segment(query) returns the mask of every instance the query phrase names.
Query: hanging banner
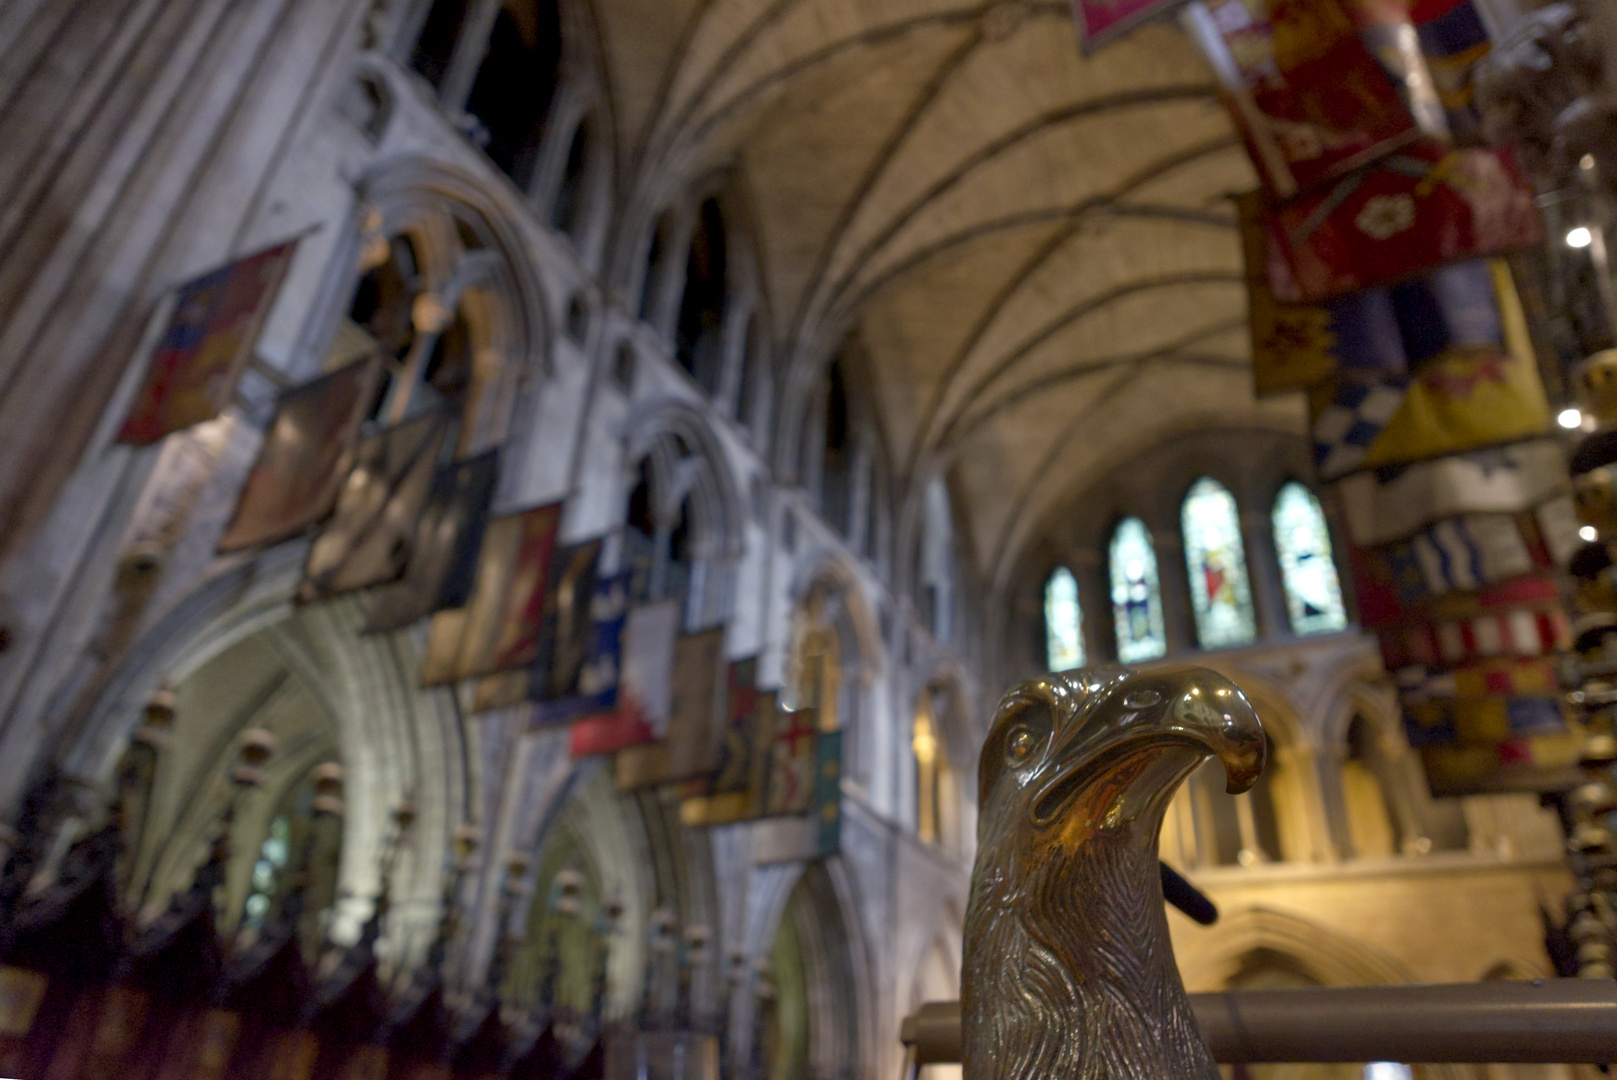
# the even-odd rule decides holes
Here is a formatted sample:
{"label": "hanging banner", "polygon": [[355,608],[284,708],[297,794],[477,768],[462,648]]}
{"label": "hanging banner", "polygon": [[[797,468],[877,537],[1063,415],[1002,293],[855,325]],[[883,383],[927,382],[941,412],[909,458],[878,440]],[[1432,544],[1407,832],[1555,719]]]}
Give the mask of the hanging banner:
{"label": "hanging banner", "polygon": [[218,544],[218,551],[229,552],[287,540],[325,519],[331,512],[352,463],[359,427],[372,400],[381,360],[373,356],[281,394],[255,463],[243,484],[233,515]]}
{"label": "hanging banner", "polygon": [[625,748],[616,758],[615,773],[618,790],[625,791],[689,780],[709,775],[718,767],[723,738],[726,705],[724,697],[726,667],[723,657],[725,630],[721,627],[680,637],[675,644],[670,690],[670,716],[665,736],[653,744]]}
{"label": "hanging banner", "polygon": [[[1491,793],[1538,793],[1565,791],[1585,779],[1577,764],[1586,733],[1570,729],[1555,733],[1516,737],[1504,742],[1420,748],[1419,752],[1431,791],[1435,796],[1461,796]],[[1516,705],[1516,716],[1527,714],[1548,720],[1551,702],[1540,700],[1527,705]]]}
{"label": "hanging banner", "polygon": [[[1469,514],[1518,513],[1554,503],[1569,487],[1566,458],[1556,440],[1544,439],[1496,447],[1405,466],[1391,466],[1346,477],[1333,487],[1351,541],[1366,548],[1406,539],[1438,520]],[[1567,522],[1555,521],[1550,529],[1557,544],[1564,545]]]}
{"label": "hanging banner", "polygon": [[1479,61],[1491,51],[1491,41],[1475,0],[1412,0],[1410,15],[1436,91],[1445,112],[1451,134],[1456,141],[1471,144],[1482,143],[1481,119],[1474,102],[1474,72]]}
{"label": "hanging banner", "polygon": [[[596,539],[557,548],[553,556],[541,612],[541,626],[535,658],[528,673],[527,695],[539,700],[559,700],[578,695],[581,676],[596,637],[597,576],[602,540]],[[616,590],[626,599],[626,581]],[[626,615],[626,605],[620,604],[617,609]],[[611,606],[610,598],[603,605]]]}
{"label": "hanging banner", "polygon": [[471,597],[465,608],[437,613],[431,623],[422,675],[423,685],[439,685],[531,663],[537,653],[540,618],[548,569],[562,510],[559,503],[496,518],[486,528]]}
{"label": "hanging banner", "polygon": [[1271,252],[1262,218],[1261,196],[1255,192],[1236,197],[1243,249],[1252,346],[1255,396],[1264,397],[1319,385],[1344,370],[1400,376],[1408,372],[1408,360],[1391,290],[1368,290],[1318,304],[1291,304],[1280,302],[1271,285]]}
{"label": "hanging banner", "polygon": [[1409,603],[1450,592],[1476,590],[1526,575],[1563,567],[1578,542],[1570,497],[1562,496],[1533,511],[1516,514],[1476,514],[1442,520],[1407,540],[1390,543],[1380,553],[1393,568],[1403,601]]}
{"label": "hanging banner", "polygon": [[815,786],[815,743],[818,732],[818,711],[812,708],[777,713],[775,734],[771,742],[763,815],[767,817],[806,815],[812,809]]}
{"label": "hanging banner", "polygon": [[1507,152],[1415,143],[1354,172],[1324,190],[1307,193],[1264,210],[1263,216],[1273,256],[1270,260],[1271,283],[1278,298],[1289,303],[1312,303],[1398,281],[1449,263],[1529,249],[1542,245],[1544,234],[1532,186]]}
{"label": "hanging banner", "polygon": [[409,544],[404,574],[400,580],[374,590],[367,599],[367,632],[397,630],[438,611],[463,607],[470,599],[481,544],[497,476],[497,451],[492,451],[436,470],[423,509],[416,522]]}
{"label": "hanging banner", "polygon": [[297,598],[301,602],[310,602],[365,587],[396,581],[407,567],[417,526],[433,488],[439,451],[447,424],[443,417],[434,413],[360,439],[353,467],[339,495],[332,518],[313,539]]}
{"label": "hanging banner", "polygon": [[623,630],[621,674],[615,709],[612,713],[579,721],[571,729],[571,756],[614,753],[630,746],[653,742],[666,736],[669,729],[671,686],[675,646],[681,620],[681,603],[670,599],[630,608]]}
{"label": "hanging banner", "polygon": [[534,727],[569,722],[585,717],[612,713],[616,709],[621,671],[624,630],[628,614],[629,573],[597,577],[590,607],[591,630],[583,661],[570,680],[543,678],[538,666],[530,673],[529,695],[536,699],[532,716]]}
{"label": "hanging banner", "polygon": [[292,240],[255,253],[181,284],[171,317],[150,361],[141,388],[115,440],[130,445],[148,445],[172,433],[215,417],[229,400],[241,374],[250,361],[262,324],[274,303],[291,262],[298,241]]}
{"label": "hanging banner", "polygon": [[574,545],[558,545],[552,552],[540,608],[538,644],[531,666],[503,665],[507,669],[478,681],[473,691],[473,712],[517,705],[539,694],[555,698],[576,692],[577,680],[590,646],[594,627],[590,613],[601,541],[594,540]]}
{"label": "hanging banner", "polygon": [[815,858],[826,858],[839,853],[842,815],[841,783],[843,735],[840,730],[819,732],[815,741],[815,775],[812,814],[816,837]]}
{"label": "hanging banner", "polygon": [[1210,0],[1192,5],[1184,23],[1219,78],[1222,93],[1267,190],[1283,199],[1369,162],[1419,137],[1447,141],[1450,132],[1418,46],[1406,5],[1392,0]]}
{"label": "hanging banner", "polygon": [[1188,0],[1073,0],[1073,11],[1081,49],[1086,56],[1131,32],[1147,22],[1163,17],[1185,6]]}
{"label": "hanging banner", "polygon": [[716,769],[704,784],[681,804],[682,825],[718,825],[746,820],[759,815],[768,746],[774,731],[776,704],[775,693],[762,693],[756,688],[757,658],[750,658],[730,663],[727,674],[727,718]]}
{"label": "hanging banner", "polygon": [[1407,375],[1345,371],[1309,394],[1315,462],[1321,479],[1332,480],[1359,469],[1419,461],[1549,434],[1552,420],[1524,319],[1507,267],[1499,261],[1456,264],[1397,286],[1392,296],[1411,373]]}

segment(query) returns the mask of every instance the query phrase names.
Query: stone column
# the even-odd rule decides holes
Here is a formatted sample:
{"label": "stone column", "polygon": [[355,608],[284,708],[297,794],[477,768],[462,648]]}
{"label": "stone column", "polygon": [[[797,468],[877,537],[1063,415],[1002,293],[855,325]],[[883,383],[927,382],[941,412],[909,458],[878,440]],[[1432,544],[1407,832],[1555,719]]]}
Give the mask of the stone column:
{"label": "stone column", "polygon": [[1117,645],[1113,623],[1110,592],[1104,559],[1093,549],[1083,549],[1072,554],[1067,562],[1077,582],[1082,618],[1082,631],[1087,663],[1092,664],[1116,660],[1117,656]]}
{"label": "stone column", "polygon": [[1247,570],[1256,616],[1259,639],[1273,639],[1293,636],[1273,535],[1272,523],[1267,513],[1247,510],[1241,514],[1240,522],[1247,563]]}
{"label": "stone column", "polygon": [[1194,650],[1198,648],[1190,592],[1191,585],[1185,561],[1183,546],[1177,530],[1155,529],[1152,534],[1157,560],[1167,651],[1170,656]]}
{"label": "stone column", "polygon": [[329,99],[322,93],[348,70],[334,42],[355,32],[364,5],[263,0],[248,5],[229,0],[43,0],[15,18],[0,77],[0,186],[7,196],[0,208],[0,507],[0,561],[8,558],[40,523],[83,455],[161,297],[178,282],[308,223],[267,221],[266,185],[241,181],[274,174],[296,119]]}

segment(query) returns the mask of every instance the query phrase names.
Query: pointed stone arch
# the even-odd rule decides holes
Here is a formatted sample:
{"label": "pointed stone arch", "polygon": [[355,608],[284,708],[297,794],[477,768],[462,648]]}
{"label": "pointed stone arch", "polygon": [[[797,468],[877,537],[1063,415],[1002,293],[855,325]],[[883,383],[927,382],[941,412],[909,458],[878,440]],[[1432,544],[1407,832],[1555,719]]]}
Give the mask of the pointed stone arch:
{"label": "pointed stone arch", "polygon": [[1198,932],[1196,949],[1180,951],[1180,970],[1188,990],[1195,992],[1222,990],[1251,955],[1265,951],[1284,957],[1314,982],[1326,986],[1387,985],[1417,982],[1415,973],[1393,957],[1364,942],[1357,941],[1316,922],[1288,913],[1256,906],[1224,914],[1213,929]]}
{"label": "pointed stone arch", "polygon": [[400,961],[416,958],[431,940],[439,913],[442,875],[455,829],[473,815],[475,779],[468,762],[468,737],[452,693],[418,686],[420,659],[409,633],[363,634],[364,614],[358,600],[342,599],[315,607],[294,607],[291,598],[302,575],[306,544],[282,544],[213,574],[172,605],[131,644],[83,719],[64,729],[57,760],[65,774],[88,790],[106,785],[147,699],[163,682],[184,680],[235,646],[258,635],[276,635],[296,621],[299,638],[279,650],[291,672],[307,686],[336,725],[335,739],[345,771],[346,790],[340,892],[348,897],[334,908],[333,935],[350,941],[379,888],[379,853],[389,832],[391,811],[407,797],[417,809],[411,838],[401,851],[392,886],[394,916],[390,918],[382,951]]}

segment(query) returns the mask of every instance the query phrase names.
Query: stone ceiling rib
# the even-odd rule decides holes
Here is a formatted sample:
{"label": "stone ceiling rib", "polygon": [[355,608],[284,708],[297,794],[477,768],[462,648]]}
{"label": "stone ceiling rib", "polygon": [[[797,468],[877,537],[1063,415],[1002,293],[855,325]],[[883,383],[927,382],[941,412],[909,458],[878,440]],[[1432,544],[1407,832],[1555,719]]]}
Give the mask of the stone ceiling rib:
{"label": "stone ceiling rib", "polygon": [[[1138,450],[1163,438],[1189,415],[1218,415],[1226,424],[1246,419],[1234,410],[1221,411],[1219,407],[1250,399],[1250,375],[1245,369],[1198,369],[1178,369],[1173,385],[1178,394],[1166,394],[1156,378],[1162,361],[1146,360],[1125,369],[1118,379],[1099,394],[1050,441],[1048,449],[998,515],[993,542],[980,549],[990,554],[984,569],[997,580],[1014,561],[1019,530],[1051,500],[1074,489],[1073,478],[1093,476],[1111,462],[1126,457],[1125,446]],[[1056,476],[1056,464],[1081,435],[1088,436],[1092,446],[1104,447],[1103,452],[1090,454],[1082,469],[1070,469]],[[1152,424],[1123,432],[1107,431],[1121,424],[1135,424],[1139,406],[1129,407],[1128,397],[1143,398],[1154,413]],[[1171,406],[1186,399],[1194,406],[1176,413]],[[1035,502],[1043,492],[1046,504]]]}
{"label": "stone ceiling rib", "polygon": [[[1042,326],[985,374],[960,396],[965,402],[979,404],[995,383],[1009,373],[1021,359],[1065,328],[1082,319],[1120,301],[1154,291],[1191,285],[1215,284],[1241,286],[1244,282],[1243,274],[1226,271],[1202,271],[1143,279],[1118,286],[1099,296],[1089,297],[1070,307]],[[945,443],[958,435],[957,423],[966,422],[968,414],[958,411],[947,418],[937,441]],[[1118,362],[1114,360],[1091,361],[1095,365]],[[1244,305],[1244,289],[1237,296],[1238,302]],[[979,420],[969,420],[969,427],[977,427]],[[1011,394],[1023,392],[1021,387]]]}
{"label": "stone ceiling rib", "polygon": [[1163,362],[1224,366],[1239,366],[1246,371],[1246,363],[1238,359],[1185,350],[1247,323],[1243,315],[1222,320],[1180,336],[1172,343],[1151,351],[1118,355],[1054,370],[1037,379],[984,402],[972,413],[960,416],[958,422],[946,430],[939,442],[945,447],[958,447],[990,423],[1002,419],[1004,415],[1034,397],[1095,373],[1117,367]]}
{"label": "stone ceiling rib", "polygon": [[883,228],[851,257],[852,264],[860,268],[929,205],[955,189],[974,171],[1036,136],[1063,125],[1114,112],[1187,100],[1207,100],[1213,92],[1205,83],[1145,90],[1129,90],[1104,98],[1076,103],[1045,114],[982,146],[939,178],[926,190],[891,217]]}
{"label": "stone ceiling rib", "polygon": [[1071,223],[1098,212],[1124,217],[1158,218],[1190,224],[1235,229],[1234,221],[1226,216],[1169,206],[1132,205],[1116,206],[1107,195],[1088,199],[1079,205],[1025,211],[979,222],[957,233],[945,236],[932,245],[909,256],[900,264],[884,269],[879,277],[863,285],[857,294],[843,306],[856,310],[894,280],[935,258],[983,236],[996,232],[1052,223]]}
{"label": "stone ceiling rib", "polygon": [[[941,471],[952,469],[986,570],[1000,565],[1054,489],[1080,484],[1109,456],[1106,440],[1150,440],[1210,401],[1235,421],[1297,425],[1296,411],[1253,402],[1249,385],[1242,264],[1229,194],[1252,187],[1252,172],[1195,48],[1171,25],[1151,25],[1091,57],[1080,56],[1065,0],[598,0],[611,13],[603,31],[625,115],[623,137],[643,176],[733,163],[747,199],[773,325],[787,352],[781,386],[802,386],[845,329],[861,328],[905,500]],[[1190,384],[1200,389],[1190,401],[1175,392]]]}

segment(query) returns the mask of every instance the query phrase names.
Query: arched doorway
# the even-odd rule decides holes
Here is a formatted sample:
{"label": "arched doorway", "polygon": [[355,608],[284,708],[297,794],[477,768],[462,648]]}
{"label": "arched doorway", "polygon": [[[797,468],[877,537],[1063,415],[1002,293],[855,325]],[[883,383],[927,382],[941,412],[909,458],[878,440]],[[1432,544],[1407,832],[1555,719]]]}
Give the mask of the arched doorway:
{"label": "arched doorway", "polygon": [[809,865],[788,897],[768,953],[768,973],[774,999],[764,1001],[753,1058],[770,1080],[838,1080],[857,1074],[860,1069],[860,997],[851,943],[830,875],[822,865]]}

